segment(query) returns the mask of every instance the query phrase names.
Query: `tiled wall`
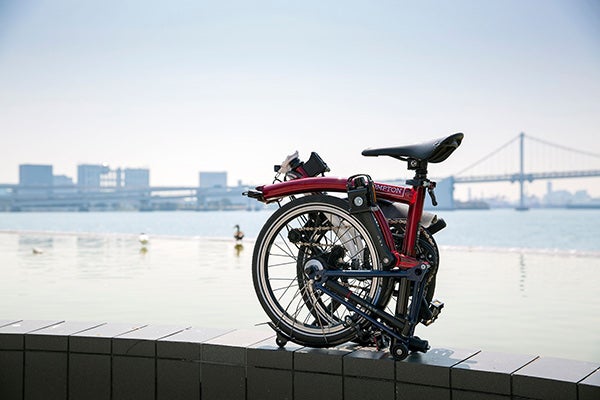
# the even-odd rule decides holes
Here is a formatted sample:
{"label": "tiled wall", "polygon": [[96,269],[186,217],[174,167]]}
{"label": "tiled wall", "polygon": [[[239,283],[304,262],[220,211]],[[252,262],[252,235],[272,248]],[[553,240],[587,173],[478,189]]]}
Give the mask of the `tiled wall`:
{"label": "tiled wall", "polygon": [[285,399],[308,400],[445,399],[449,400],[490,399],[525,399],[600,400],[600,363],[584,362],[553,358],[448,348],[434,348],[425,354],[414,354],[401,362],[396,362],[385,352],[350,344],[330,349],[305,348],[289,343],[284,350],[277,348],[272,330],[266,326],[237,330],[198,328],[183,326],[157,326],[137,324],[95,323],[52,321],[22,321],[0,320],[0,399],[87,400],[147,399],[152,400],[199,399],[254,400]]}

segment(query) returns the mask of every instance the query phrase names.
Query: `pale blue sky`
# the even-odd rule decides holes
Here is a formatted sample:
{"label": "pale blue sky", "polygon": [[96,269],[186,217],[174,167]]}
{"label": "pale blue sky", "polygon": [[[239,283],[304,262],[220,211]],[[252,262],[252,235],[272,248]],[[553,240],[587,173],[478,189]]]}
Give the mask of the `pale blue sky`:
{"label": "pale blue sky", "polygon": [[[0,4],[0,183],[18,182],[18,163],[53,163],[55,172],[75,177],[77,163],[107,163],[114,167],[149,167],[152,185],[196,185],[199,171],[229,171],[229,184],[270,182],[273,165],[295,150],[306,156],[313,150],[320,153],[338,177],[364,171],[381,180],[405,175],[402,164],[391,160],[363,158],[359,152],[366,147],[402,145],[461,131],[467,135],[462,148],[444,164],[430,166],[432,175],[443,176],[456,172],[523,131],[533,136],[600,154],[600,2],[592,0],[448,1],[242,1],[4,0]],[[588,181],[593,195],[600,196],[600,178]],[[556,181],[556,188],[585,182]]]}

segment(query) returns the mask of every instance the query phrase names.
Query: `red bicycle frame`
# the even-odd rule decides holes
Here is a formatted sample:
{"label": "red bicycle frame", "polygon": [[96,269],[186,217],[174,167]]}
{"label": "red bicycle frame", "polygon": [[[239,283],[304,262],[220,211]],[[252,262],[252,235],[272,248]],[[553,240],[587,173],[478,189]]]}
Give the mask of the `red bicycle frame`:
{"label": "red bicycle frame", "polygon": [[[415,247],[419,223],[423,212],[426,187],[422,186],[413,187],[392,185],[375,182],[374,185],[376,197],[390,201],[403,203],[409,206],[405,236],[400,254],[396,251],[392,234],[382,211],[378,208],[372,211],[383,234],[387,246],[396,258],[395,267],[412,268],[422,263],[414,259]],[[321,177],[307,177],[298,179],[261,186],[255,188],[262,193],[263,201],[269,203],[284,197],[298,194],[320,192],[333,192],[346,193],[348,180],[343,178]]]}

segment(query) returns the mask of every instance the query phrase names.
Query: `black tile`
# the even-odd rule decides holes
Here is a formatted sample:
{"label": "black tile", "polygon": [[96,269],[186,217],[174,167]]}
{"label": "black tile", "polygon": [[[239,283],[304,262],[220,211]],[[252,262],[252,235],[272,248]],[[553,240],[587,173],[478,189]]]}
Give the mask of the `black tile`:
{"label": "black tile", "polygon": [[302,372],[294,372],[294,399],[327,400],[339,400],[343,399],[343,380],[342,376],[316,373]]}
{"label": "black tile", "polygon": [[587,377],[578,384],[578,388],[579,400],[595,400],[600,399],[600,370],[596,370],[596,371]]}
{"label": "black tile", "polygon": [[511,395],[511,377],[512,373],[528,364],[537,358],[536,356],[511,354],[483,351],[456,365],[451,368],[451,374],[452,388],[470,391],[493,393],[505,395]]}
{"label": "black tile", "polygon": [[112,339],[112,353],[119,355],[144,356],[151,357],[155,357],[156,353],[156,340],[173,335],[186,329],[186,327],[166,326],[155,326],[149,325],[133,331],[118,335]]}
{"label": "black tile", "polygon": [[67,354],[58,352],[47,352],[27,351],[25,355],[25,399],[30,400],[64,400],[67,396]]}
{"label": "black tile", "polygon": [[155,325],[157,326],[149,325],[144,327],[115,337],[112,343],[112,350],[113,354],[117,354],[133,356],[137,356],[156,357],[156,340],[173,335],[186,329],[186,327],[169,326]]}
{"label": "black tile", "polygon": [[449,388],[445,388],[423,385],[418,385],[402,382],[396,382],[396,398],[404,400],[451,400],[451,392]]}
{"label": "black tile", "polygon": [[274,339],[271,338],[248,347],[247,352],[247,360],[248,366],[261,367],[279,369],[292,370],[293,366],[293,362],[294,352],[303,347],[292,342],[289,342],[285,347],[281,348],[276,344]]}
{"label": "black tile", "polygon": [[107,355],[70,353],[69,357],[69,400],[110,400],[111,392],[111,356]]}
{"label": "black tile", "polygon": [[92,322],[85,322],[71,321],[69,322],[64,322],[41,329],[25,335],[25,349],[30,350],[61,351],[68,352],[68,336],[101,326],[104,323]]}
{"label": "black tile", "polygon": [[61,323],[63,321],[29,320],[25,320],[7,325],[0,328],[0,350],[20,350],[24,349],[24,335],[28,333],[54,325]]}
{"label": "black tile", "polygon": [[254,367],[248,367],[247,374],[247,400],[289,400],[293,399],[293,374],[292,370],[273,369]]}
{"label": "black tile", "polygon": [[110,354],[111,350],[112,338],[141,328],[147,325],[140,324],[112,323],[109,323],[69,336],[69,348],[71,352],[102,354]]}
{"label": "black tile", "polygon": [[504,395],[488,393],[472,391],[452,390],[452,400],[511,400],[511,395]]}
{"label": "black tile", "polygon": [[373,379],[353,377],[344,377],[344,400],[363,400],[367,399],[372,400],[387,400],[394,399],[395,387],[394,381],[385,381]]}
{"label": "black tile", "polygon": [[202,364],[201,369],[201,400],[245,400],[246,394],[246,368],[242,366],[215,364]]}
{"label": "black tile", "polygon": [[155,381],[156,377],[155,368],[155,360],[150,358],[119,356],[113,356],[112,365],[112,385],[113,389],[112,400],[128,399],[145,400],[154,400],[155,396]]}
{"label": "black tile", "polygon": [[273,330],[266,326],[258,326],[252,328],[236,330],[207,341],[201,346],[202,358],[202,362],[223,363],[235,365],[246,365],[246,348],[260,342],[262,342],[274,336]]}
{"label": "black tile", "polygon": [[540,357],[514,373],[512,378],[513,386],[513,395],[535,399],[560,399],[562,400],[577,399],[577,383],[584,379],[593,372],[600,367],[599,363],[586,362],[548,357]]}
{"label": "black tile", "polygon": [[157,359],[157,400],[173,400],[196,399],[200,399],[200,362],[165,359]]}
{"label": "black tile", "polygon": [[4,351],[0,350],[0,399],[13,399],[18,400],[22,399],[23,387],[24,351]]}
{"label": "black tile", "polygon": [[350,345],[349,345],[326,349],[312,348],[305,347],[294,352],[294,370],[299,371],[327,373],[341,375],[343,370],[343,357],[349,354],[358,348],[358,346]]}
{"label": "black tile", "polygon": [[344,371],[345,376],[365,377],[393,380],[395,379],[395,363],[388,351],[383,351],[372,348],[361,348],[343,357]]}
{"label": "black tile", "polygon": [[170,336],[161,339],[157,341],[157,356],[161,358],[166,358],[190,360],[200,360],[201,343],[218,337],[234,330],[230,329],[220,329],[208,328],[192,327]]}
{"label": "black tile", "polygon": [[403,361],[396,361],[396,380],[412,384],[450,388],[450,368],[453,366],[465,361],[479,352],[478,350],[471,350],[444,348],[434,348],[425,353],[413,353]]}
{"label": "black tile", "polygon": [[12,333],[8,333],[4,334],[0,332],[0,351],[5,350],[17,350],[24,351],[24,334]]}

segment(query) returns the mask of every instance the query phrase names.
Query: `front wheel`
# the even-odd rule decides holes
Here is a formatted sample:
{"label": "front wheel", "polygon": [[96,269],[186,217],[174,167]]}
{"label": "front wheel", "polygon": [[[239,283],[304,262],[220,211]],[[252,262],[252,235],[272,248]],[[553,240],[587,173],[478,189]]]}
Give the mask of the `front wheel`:
{"label": "front wheel", "polygon": [[[313,347],[327,347],[353,340],[358,332],[357,327],[364,325],[366,321],[321,291],[313,280],[315,269],[382,270],[374,242],[361,222],[348,213],[348,201],[339,198],[320,194],[296,199],[277,210],[268,220],[258,236],[253,255],[252,271],[255,290],[259,301],[276,328],[292,340],[300,344]],[[379,278],[337,278],[337,283],[349,289],[356,295],[376,305],[383,305],[389,301],[389,279]]]}

